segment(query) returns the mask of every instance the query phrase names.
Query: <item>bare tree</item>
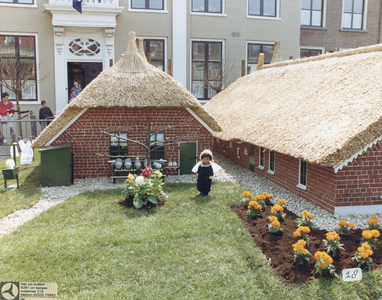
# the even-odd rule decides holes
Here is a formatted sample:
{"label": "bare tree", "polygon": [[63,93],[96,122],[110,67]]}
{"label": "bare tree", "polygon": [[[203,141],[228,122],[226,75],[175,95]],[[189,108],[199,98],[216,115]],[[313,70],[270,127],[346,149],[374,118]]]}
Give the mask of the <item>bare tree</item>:
{"label": "bare tree", "polygon": [[234,68],[234,61],[231,60],[228,52],[223,62],[221,63],[217,62],[213,62],[209,64],[208,68],[207,77],[204,81],[205,85],[208,86],[218,94],[220,92],[225,88],[232,83],[237,79]]}
{"label": "bare tree", "polygon": [[[2,53],[2,55],[0,58],[0,84],[4,87],[10,91],[15,94],[16,100],[16,107],[17,111],[20,111],[20,95],[25,91],[48,77],[48,74],[41,79],[37,80],[37,71],[41,65],[35,65],[35,61],[33,57],[18,57],[13,53]],[[20,135],[23,139],[22,127],[20,125]],[[21,115],[22,114],[18,113],[18,119],[21,120]]]}

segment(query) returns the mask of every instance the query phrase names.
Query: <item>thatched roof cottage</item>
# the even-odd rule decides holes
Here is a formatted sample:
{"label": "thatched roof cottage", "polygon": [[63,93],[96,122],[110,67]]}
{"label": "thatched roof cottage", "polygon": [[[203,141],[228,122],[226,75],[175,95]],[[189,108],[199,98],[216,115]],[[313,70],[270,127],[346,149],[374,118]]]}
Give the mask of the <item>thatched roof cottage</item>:
{"label": "thatched roof cottage", "polygon": [[268,65],[261,65],[261,60],[255,72],[239,79],[209,101],[205,106],[206,110],[212,114],[222,127],[223,131],[214,133],[215,140],[214,149],[226,155],[287,189],[335,214],[362,213],[372,213],[382,210],[382,143],[382,104],[381,100],[382,58],[382,44],[372,46],[301,59],[280,62]]}
{"label": "thatched roof cottage", "polygon": [[196,160],[197,154],[206,148],[212,148],[212,131],[219,132],[221,128],[212,116],[208,113],[191,93],[169,75],[149,64],[146,59],[139,54],[136,44],[135,33],[130,31],[127,50],[119,61],[113,66],[105,70],[87,86],[33,142],[32,147],[37,148],[72,143],[74,177],[94,177],[111,176],[110,157],[122,156],[120,158],[133,157],[145,158],[146,151],[142,146],[104,135],[102,131],[118,134],[145,144],[149,116],[153,131],[175,126],[190,121],[184,125],[162,133],[160,132],[153,137],[154,141],[179,139],[179,143],[158,150],[154,158],[176,161],[180,169],[171,169],[173,173],[189,173]]}

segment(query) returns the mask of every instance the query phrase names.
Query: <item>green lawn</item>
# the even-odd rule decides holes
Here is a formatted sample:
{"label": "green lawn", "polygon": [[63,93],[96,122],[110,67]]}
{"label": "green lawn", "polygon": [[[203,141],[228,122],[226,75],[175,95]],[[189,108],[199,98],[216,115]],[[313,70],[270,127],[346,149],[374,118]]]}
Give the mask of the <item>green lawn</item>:
{"label": "green lawn", "polygon": [[[20,185],[19,189],[5,191],[4,180],[1,172],[0,177],[0,219],[16,210],[23,208],[28,208],[36,203],[40,200],[40,153],[36,150],[34,150],[35,156],[34,162],[30,165],[19,165],[19,158],[17,158],[17,166],[20,166],[19,177],[19,181]],[[7,181],[7,185],[16,184],[16,180],[10,180],[12,181]],[[0,162],[0,169],[3,169],[5,166],[5,161]]]}
{"label": "green lawn", "polygon": [[196,197],[196,187],[192,184],[166,184],[165,189],[170,196],[165,205],[149,211],[124,208],[115,203],[120,199],[121,190],[88,192],[71,198],[47,211],[10,234],[0,239],[0,281],[57,282],[60,299],[263,299],[379,299],[382,287],[382,275],[380,270],[370,273],[365,273],[361,282],[345,283],[340,280],[314,280],[310,283],[292,287],[285,286],[281,278],[266,262],[258,248],[235,214],[229,208],[238,202],[244,187],[235,183],[215,183],[209,197]]}

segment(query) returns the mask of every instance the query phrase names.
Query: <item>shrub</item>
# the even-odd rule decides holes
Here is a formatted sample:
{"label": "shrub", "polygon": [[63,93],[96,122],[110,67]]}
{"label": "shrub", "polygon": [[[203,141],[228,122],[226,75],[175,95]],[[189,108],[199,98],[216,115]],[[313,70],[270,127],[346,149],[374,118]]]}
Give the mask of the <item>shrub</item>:
{"label": "shrub", "polygon": [[337,277],[339,276],[335,272],[335,267],[332,265],[333,261],[332,257],[325,252],[321,251],[317,251],[315,254],[315,259],[317,260],[315,264],[316,273],[320,273],[320,276],[327,275],[333,275]]}
{"label": "shrub", "polygon": [[245,205],[243,206],[248,206],[250,202],[253,197],[252,194],[248,191],[244,191],[242,194],[242,199],[240,200],[240,204]]}
{"label": "shrub", "polygon": [[269,230],[268,228],[268,232],[272,233],[273,234],[281,234],[283,233],[283,229],[280,225],[280,222],[279,222],[277,217],[273,216],[272,215],[269,219],[271,223],[272,224],[268,224]]}
{"label": "shrub", "polygon": [[272,216],[276,216],[279,219],[283,221],[285,221],[285,215],[287,214],[283,213],[283,211],[284,210],[282,206],[278,204],[276,204],[271,208],[271,212]]}
{"label": "shrub", "polygon": [[352,260],[355,260],[358,264],[359,267],[365,269],[367,268],[370,272],[372,265],[373,267],[373,261],[371,257],[370,257],[373,253],[369,244],[367,243],[369,242],[365,242],[358,248],[353,257]]}
{"label": "shrub", "polygon": [[363,230],[362,235],[363,236],[361,239],[361,244],[367,242],[369,242],[368,243],[372,249],[377,249],[379,244],[378,239],[379,235],[380,237],[380,233],[378,230],[374,229],[372,230]]}
{"label": "shrub", "polygon": [[372,216],[368,221],[368,229],[371,230],[375,229],[378,230],[380,229],[380,225],[378,223],[378,217],[374,216]]}
{"label": "shrub", "polygon": [[301,218],[297,218],[295,221],[297,222],[298,226],[306,226],[310,228],[311,230],[316,229],[311,221],[314,217],[312,214],[306,211],[303,211],[301,214]]}
{"label": "shrub", "polygon": [[307,256],[311,256],[311,253],[306,249],[305,248],[306,244],[307,244],[305,240],[300,239],[300,240],[297,241],[297,243],[293,244],[294,257],[294,261],[300,264],[304,264],[305,262],[309,261],[309,257]]}
{"label": "shrub", "polygon": [[333,231],[331,232],[326,233],[326,240],[323,240],[324,244],[325,249],[326,247],[327,253],[333,252],[332,253],[333,257],[334,256],[336,255],[336,251],[339,249],[346,250],[342,247],[343,245],[344,244],[340,244],[339,239],[340,241],[340,235]]}
{"label": "shrub", "polygon": [[350,236],[354,233],[354,229],[356,228],[355,224],[351,223],[349,223],[345,220],[341,220],[338,224],[337,226],[339,226],[334,230],[341,236]]}
{"label": "shrub", "polygon": [[262,208],[261,204],[260,206],[256,201],[250,201],[248,207],[249,210],[247,212],[248,215],[253,219],[257,218],[260,214]]}
{"label": "shrub", "polygon": [[152,172],[151,167],[150,167],[143,170],[140,176],[129,174],[127,179],[125,188],[122,192],[122,197],[133,197],[133,201],[134,207],[138,209],[144,205],[147,205],[149,201],[154,204],[158,204],[157,197],[163,197],[167,198],[168,196],[163,192],[162,187],[163,185],[162,174],[159,170],[153,173]]}
{"label": "shrub", "polygon": [[310,228],[306,226],[299,226],[295,232],[293,234],[294,238],[305,241],[308,247],[309,247],[310,241],[309,237],[308,237],[307,233],[310,233]]}

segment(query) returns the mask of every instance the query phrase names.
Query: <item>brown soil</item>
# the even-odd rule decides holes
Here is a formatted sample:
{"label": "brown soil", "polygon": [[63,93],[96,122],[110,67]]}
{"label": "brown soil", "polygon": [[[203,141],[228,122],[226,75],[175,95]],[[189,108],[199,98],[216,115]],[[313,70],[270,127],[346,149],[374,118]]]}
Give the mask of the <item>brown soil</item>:
{"label": "brown soil", "polygon": [[[165,199],[161,199],[157,197],[158,203],[159,204],[154,204],[149,201],[147,205],[144,205],[140,208],[138,209],[144,209],[149,210],[154,208],[158,206],[163,206],[166,201]],[[129,197],[119,201],[118,204],[129,208],[134,207],[133,202],[133,197]]]}
{"label": "brown soil", "polygon": [[[322,240],[325,239],[326,230],[314,229],[308,235],[310,239],[310,246],[306,248],[312,255],[309,260],[305,265],[300,265],[294,262],[294,258],[293,245],[297,240],[293,238],[293,233],[297,228],[297,223],[293,220],[297,218],[295,214],[285,209],[286,217],[286,222],[281,222],[281,226],[284,230],[283,234],[278,236],[268,233],[268,226],[269,222],[268,218],[271,214],[269,205],[261,214],[257,219],[250,219],[247,213],[247,208],[242,205],[236,205],[231,208],[238,216],[251,235],[255,244],[260,248],[278,274],[283,277],[286,284],[295,284],[309,282],[310,279],[314,277],[318,278],[320,276],[315,272],[314,265],[316,261],[314,254],[318,251],[325,251]],[[347,237],[341,237],[340,242],[345,250],[337,250],[336,256],[333,259],[337,274],[341,273],[343,269],[358,267],[357,263],[351,260],[360,245],[360,241],[362,236],[362,229],[356,229],[354,235]],[[381,249],[376,249],[371,257],[374,264],[373,269],[382,266],[382,258]]]}

